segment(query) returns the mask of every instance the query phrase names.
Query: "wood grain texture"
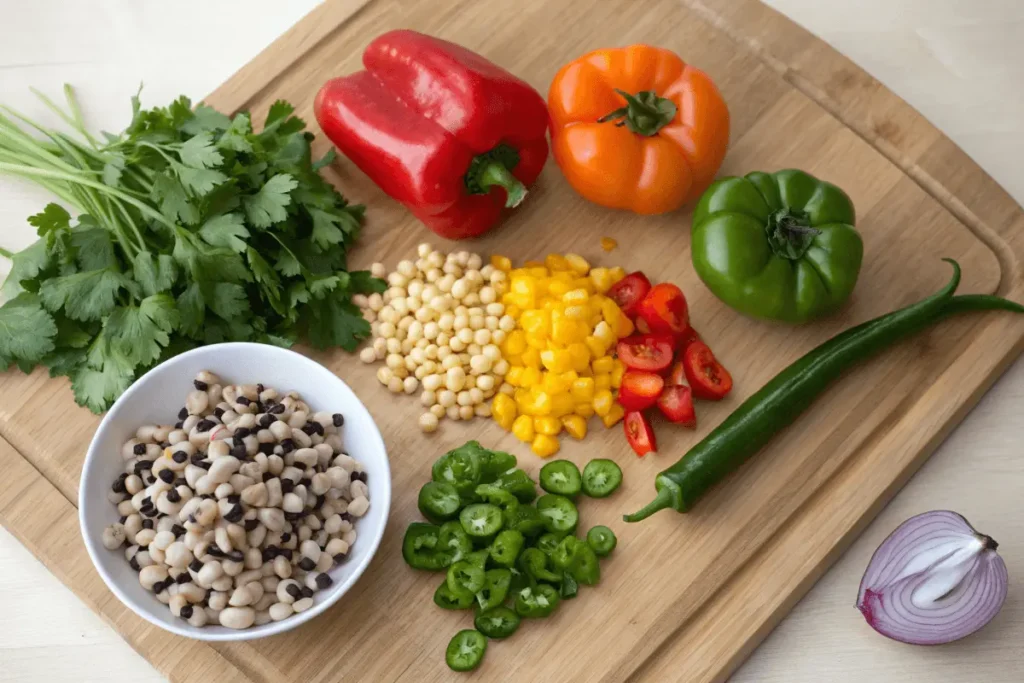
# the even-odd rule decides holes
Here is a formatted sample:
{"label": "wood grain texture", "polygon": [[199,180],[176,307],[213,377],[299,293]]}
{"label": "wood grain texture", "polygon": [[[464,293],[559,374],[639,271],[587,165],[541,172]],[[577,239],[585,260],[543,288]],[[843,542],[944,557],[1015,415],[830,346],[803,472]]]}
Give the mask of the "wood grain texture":
{"label": "wood grain texture", "polygon": [[[275,98],[289,99],[309,121],[312,94],[327,77],[357,69],[362,48],[377,32],[404,24],[463,43],[513,70],[543,90],[560,62],[596,46],[645,41],[674,49],[715,77],[733,111],[733,140],[723,174],[797,165],[847,188],[857,205],[866,246],[865,271],[852,303],[841,315],[800,331],[740,319],[711,297],[688,267],[688,214],[646,219],[601,210],[574,197],[551,164],[527,203],[499,230],[473,243],[473,250],[507,253],[517,259],[570,248],[596,260],[643,268],[654,278],[676,281],[689,294],[696,324],[738,379],[736,397],[703,410],[697,435],[665,431],[659,460],[627,458],[619,432],[596,433],[583,444],[566,444],[564,455],[580,463],[599,453],[620,459],[626,471],[626,484],[613,500],[583,505],[583,524],[609,523],[622,541],[599,589],[518,634],[514,648],[497,644],[475,677],[485,681],[510,671],[534,680],[721,680],[745,656],[917,467],[1020,349],[1022,321],[996,315],[952,322],[907,342],[840,382],[787,433],[686,517],[664,513],[637,527],[615,521],[650,496],[653,473],[702,435],[779,369],[838,330],[929,294],[949,277],[939,257],[953,254],[965,267],[964,291],[1024,294],[1019,279],[1021,210],[994,183],[921,117],[843,58],[782,17],[748,0],[595,4],[586,16],[568,3],[533,0],[515,4],[454,0],[408,6],[386,0],[326,3],[206,100],[221,109],[250,108],[259,116]],[[344,354],[315,355],[356,389],[378,421],[393,459],[396,496],[388,531],[370,571],[335,610],[292,633],[255,643],[208,646],[182,641],[142,625],[105,590],[83,554],[73,510],[83,451],[97,421],[73,407],[66,385],[41,373],[0,375],[0,391],[25,400],[0,406],[0,432],[22,455],[0,448],[11,467],[35,479],[29,495],[0,487],[0,521],[172,680],[333,681],[342,674],[355,680],[448,680],[441,652],[452,632],[468,625],[468,618],[428,608],[437,578],[417,575],[397,562],[402,528],[416,516],[414,494],[436,454],[471,437],[514,451],[534,473],[537,462],[493,424],[448,425],[428,442],[408,419],[418,410],[411,400],[395,411],[367,368]],[[384,254],[406,254],[429,234],[343,161],[328,172],[347,192],[369,205],[369,226],[353,261],[362,265]],[[603,234],[618,238],[625,248],[603,258],[596,243]],[[565,668],[564,651],[589,665]],[[550,30],[572,22],[572,36]],[[26,514],[42,504],[46,515]]]}

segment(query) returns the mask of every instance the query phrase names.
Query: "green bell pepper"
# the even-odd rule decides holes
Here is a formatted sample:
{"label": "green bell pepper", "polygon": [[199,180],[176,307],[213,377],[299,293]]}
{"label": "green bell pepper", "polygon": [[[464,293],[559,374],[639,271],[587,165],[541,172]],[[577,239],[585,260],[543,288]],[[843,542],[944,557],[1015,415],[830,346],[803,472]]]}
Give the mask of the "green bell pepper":
{"label": "green bell pepper", "polygon": [[784,170],[773,173],[754,172],[742,177],[728,177],[713,183],[700,199],[693,216],[691,250],[694,269],[711,291],[727,305],[746,315],[792,323],[803,323],[836,310],[848,299],[854,287],[862,264],[863,242],[854,227],[855,213],[851,199],[839,188],[799,170]]}

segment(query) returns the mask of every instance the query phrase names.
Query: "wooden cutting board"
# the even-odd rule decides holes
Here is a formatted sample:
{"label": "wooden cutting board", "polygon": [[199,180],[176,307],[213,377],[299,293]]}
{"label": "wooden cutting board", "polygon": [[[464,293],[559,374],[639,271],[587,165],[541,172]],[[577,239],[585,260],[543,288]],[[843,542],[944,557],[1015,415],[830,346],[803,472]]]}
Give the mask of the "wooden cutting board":
{"label": "wooden cutting board", "polygon": [[[495,642],[473,680],[595,681],[723,681],[847,546],[1022,349],[1024,318],[989,313],[952,320],[895,348],[843,379],[769,447],[686,516],[664,511],[640,525],[624,525],[618,517],[649,500],[653,478],[783,366],[841,329],[925,296],[946,282],[951,271],[939,258],[952,255],[964,266],[963,292],[996,292],[1024,301],[1020,262],[1024,247],[1024,213],[1000,187],[918,113],[825,44],[755,0],[589,0],[434,0],[415,4],[386,0],[331,0],[311,13],[206,100],[221,110],[251,109],[259,121],[274,99],[289,99],[312,124],[311,98],[325,79],[358,69],[363,46],[383,30],[408,26],[464,44],[524,77],[544,93],[558,65],[590,49],[643,41],[673,49],[716,79],[732,111],[733,133],[723,175],[797,166],[846,188],[856,204],[866,249],[864,270],[851,303],[839,316],[797,329],[751,321],[722,306],[701,284],[689,266],[689,211],[651,219],[607,211],[575,197],[551,162],[528,200],[500,229],[462,248],[507,254],[518,261],[553,251],[578,251],[597,263],[643,269],[654,279],[678,282],[690,299],[693,321],[737,379],[734,394],[721,404],[700,404],[698,432],[662,428],[659,454],[639,461],[628,452],[620,431],[596,428],[583,444],[565,441],[562,455],[581,463],[596,456],[617,458],[626,473],[623,489],[607,501],[583,501],[581,527],[608,523],[620,537],[619,549],[603,566],[603,582],[544,621],[527,623],[510,642]],[[257,642],[207,645],[170,636],[135,617],[107,591],[86,557],[76,521],[77,485],[85,449],[99,420],[73,404],[66,382],[49,379],[44,372],[0,374],[0,521],[171,681],[331,682],[456,680],[444,665],[443,650],[452,633],[471,624],[470,615],[437,610],[430,601],[438,577],[412,572],[399,559],[402,531],[416,516],[415,495],[436,455],[471,438],[514,452],[533,475],[540,461],[489,421],[449,424],[429,438],[415,428],[416,400],[394,401],[355,358],[340,352],[314,355],[354,387],[379,422],[393,463],[395,498],[387,533],[372,566],[354,589],[329,613],[290,633]],[[385,255],[391,266],[431,235],[399,206],[387,199],[344,159],[327,172],[348,196],[368,204],[368,225],[353,262],[364,265]],[[597,244],[602,235],[619,239],[620,249],[604,255]]]}

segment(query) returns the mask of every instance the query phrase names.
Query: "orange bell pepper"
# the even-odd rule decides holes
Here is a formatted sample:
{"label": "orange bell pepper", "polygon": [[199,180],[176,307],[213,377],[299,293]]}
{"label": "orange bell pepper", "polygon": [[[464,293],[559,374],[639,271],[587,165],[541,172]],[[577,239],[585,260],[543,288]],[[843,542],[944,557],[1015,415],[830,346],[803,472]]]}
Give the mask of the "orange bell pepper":
{"label": "orange bell pepper", "polygon": [[669,50],[643,45],[596,50],[564,66],[556,75],[549,91],[548,106],[553,126],[553,155],[571,186],[584,197],[600,205],[649,215],[671,211],[696,198],[710,185],[724,158],[729,136],[729,112],[713,80]]}

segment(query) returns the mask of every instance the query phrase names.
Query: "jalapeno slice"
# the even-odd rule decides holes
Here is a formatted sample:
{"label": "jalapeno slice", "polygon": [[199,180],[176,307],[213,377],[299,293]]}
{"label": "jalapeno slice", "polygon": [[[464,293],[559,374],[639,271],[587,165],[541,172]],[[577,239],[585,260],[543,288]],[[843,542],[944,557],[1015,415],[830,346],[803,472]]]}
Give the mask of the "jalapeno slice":
{"label": "jalapeno slice", "polygon": [[438,536],[438,547],[449,556],[449,565],[453,562],[464,559],[471,553],[473,548],[471,539],[462,527],[461,523],[457,519],[441,524]]}
{"label": "jalapeno slice", "polygon": [[488,638],[499,639],[510,637],[518,628],[521,621],[519,616],[511,608],[500,606],[478,613],[474,621],[475,628]]}
{"label": "jalapeno slice", "polygon": [[531,503],[536,497],[536,488],[534,483],[526,473],[520,469],[515,469],[500,476],[492,483],[510,492],[522,503]]}
{"label": "jalapeno slice", "polygon": [[418,507],[421,513],[430,521],[439,524],[455,518],[462,504],[457,490],[454,485],[446,482],[439,482],[429,481],[420,490],[418,498]]}
{"label": "jalapeno slice", "polygon": [[581,474],[578,468],[573,462],[566,460],[557,460],[546,464],[541,468],[539,478],[541,488],[548,493],[571,497],[578,495],[582,487],[582,481]]}
{"label": "jalapeno slice", "polygon": [[562,599],[571,599],[576,597],[578,593],[579,585],[577,581],[568,573],[564,573],[559,593]]}
{"label": "jalapeno slice", "polygon": [[537,548],[528,548],[521,553],[518,562],[518,566],[527,576],[535,581],[544,581],[559,584],[562,578],[561,572],[549,567],[549,559],[547,555]]}
{"label": "jalapeno slice", "polygon": [[459,517],[462,527],[471,538],[482,539],[494,536],[503,527],[503,519],[502,510],[495,505],[487,504],[472,504],[463,509]]}
{"label": "jalapeno slice", "polygon": [[517,595],[514,605],[515,612],[522,617],[529,618],[541,618],[549,616],[557,607],[560,600],[558,591],[549,584],[539,584],[538,585],[522,589]]}
{"label": "jalapeno slice", "polygon": [[519,507],[520,502],[513,494],[494,484],[480,484],[475,489],[475,494],[483,501],[489,504],[497,506],[504,512]]}
{"label": "jalapeno slice", "polygon": [[585,542],[573,536],[567,536],[560,541],[550,558],[555,567],[572,576],[579,584],[594,585],[600,581],[600,569],[598,557],[592,548]]}
{"label": "jalapeno slice", "polygon": [[441,529],[433,524],[414,522],[407,528],[403,540],[403,557],[407,564],[415,569],[430,571],[442,571],[452,563],[452,555],[442,545],[440,541]]}
{"label": "jalapeno slice", "polygon": [[476,592],[476,599],[480,610],[485,611],[502,605],[508,595],[511,583],[511,572],[507,569],[498,568],[485,571],[484,586]]}
{"label": "jalapeno slice", "polygon": [[435,604],[444,609],[453,610],[467,609],[473,605],[474,599],[474,595],[459,594],[453,593],[448,586],[446,578],[438,587],[435,592],[433,598]]}
{"label": "jalapeno slice", "polygon": [[611,553],[617,545],[617,539],[613,531],[606,526],[600,525],[591,528],[587,534],[587,543],[599,557],[604,557]]}
{"label": "jalapeno slice", "polygon": [[587,463],[582,474],[582,490],[588,496],[595,498],[607,497],[619,487],[622,481],[622,470],[614,461],[607,459],[594,459]]}
{"label": "jalapeno slice", "polygon": [[486,454],[482,459],[482,464],[481,473],[483,482],[492,482],[500,476],[516,467],[517,463],[516,457],[509,453],[500,451],[486,450]]}
{"label": "jalapeno slice", "polygon": [[511,575],[511,581],[509,589],[509,594],[514,595],[524,588],[533,584],[532,579],[519,569],[515,567],[511,567],[509,570]]}
{"label": "jalapeno slice", "polygon": [[475,630],[466,629],[460,631],[452,638],[447,647],[445,660],[448,666],[455,671],[469,671],[475,669],[483,659],[487,648],[487,639],[483,634]]}
{"label": "jalapeno slice", "polygon": [[561,533],[544,533],[537,541],[536,547],[545,553],[549,555],[553,553],[562,539],[566,535]]}
{"label": "jalapeno slice", "polygon": [[517,530],[527,537],[534,537],[545,531],[545,519],[533,505],[521,504],[518,508],[514,508],[507,509],[504,513],[504,524],[505,528]]}
{"label": "jalapeno slice", "polygon": [[506,529],[497,534],[489,549],[491,559],[497,564],[507,567],[511,567],[515,565],[517,559],[525,543],[525,539],[523,535],[520,531],[513,529]]}
{"label": "jalapeno slice", "polygon": [[458,597],[464,597],[468,595],[471,599],[483,588],[485,581],[485,572],[483,568],[467,560],[462,560],[452,564],[448,569],[446,579],[447,586],[452,594]]}
{"label": "jalapeno slice", "polygon": [[538,499],[536,506],[541,515],[545,518],[545,526],[549,532],[558,533],[572,532],[578,523],[578,511],[573,502],[566,497],[554,494],[546,494]]}

